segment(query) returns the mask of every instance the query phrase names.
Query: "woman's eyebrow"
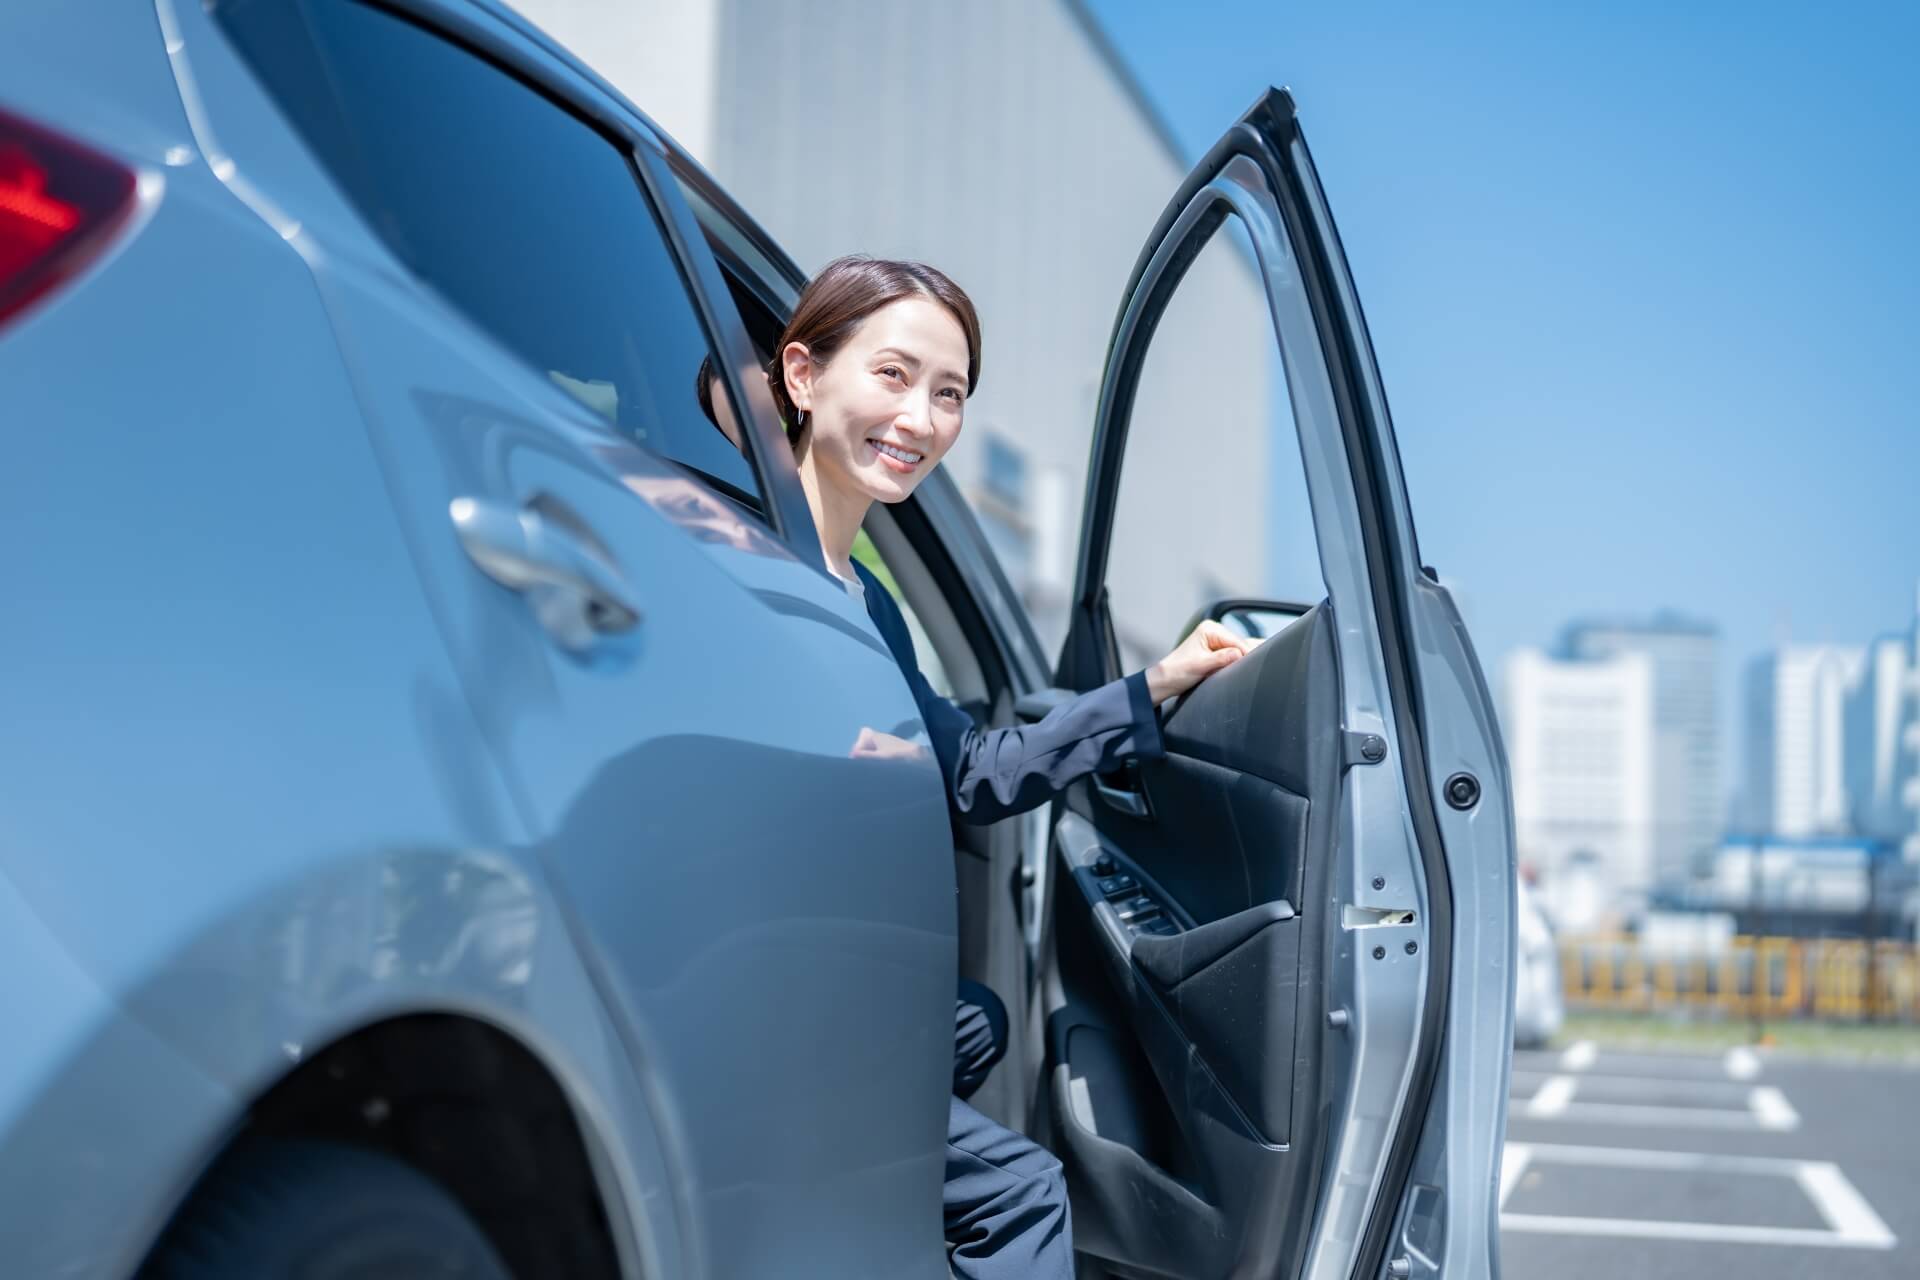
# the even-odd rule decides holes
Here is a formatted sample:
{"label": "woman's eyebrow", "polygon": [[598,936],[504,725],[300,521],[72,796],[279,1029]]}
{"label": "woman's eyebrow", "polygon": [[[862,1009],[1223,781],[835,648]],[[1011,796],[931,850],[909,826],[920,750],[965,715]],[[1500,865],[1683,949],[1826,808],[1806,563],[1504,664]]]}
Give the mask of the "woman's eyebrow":
{"label": "woman's eyebrow", "polygon": [[[909,365],[917,372],[923,367],[924,362],[918,357],[898,348],[884,347],[875,351],[874,358],[891,357]],[[956,370],[943,368],[936,371],[936,376],[963,383],[965,379],[964,373]]]}
{"label": "woman's eyebrow", "polygon": [[[917,373],[922,369],[924,362],[918,357],[899,348],[884,347],[874,351],[874,358],[892,358],[908,365]],[[955,383],[964,384],[966,380],[964,373],[950,368],[943,368],[935,371],[935,376]]]}

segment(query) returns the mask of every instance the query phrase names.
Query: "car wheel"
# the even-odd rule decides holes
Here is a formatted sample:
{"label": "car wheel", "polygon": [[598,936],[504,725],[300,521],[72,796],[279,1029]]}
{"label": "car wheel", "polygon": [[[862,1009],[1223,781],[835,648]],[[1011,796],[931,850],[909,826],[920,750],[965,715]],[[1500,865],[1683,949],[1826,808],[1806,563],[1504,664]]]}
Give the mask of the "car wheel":
{"label": "car wheel", "polygon": [[140,1271],[142,1280],[401,1280],[510,1280],[510,1275],[483,1234],[447,1190],[417,1170],[389,1156],[356,1147],[313,1140],[245,1140],[211,1169]]}

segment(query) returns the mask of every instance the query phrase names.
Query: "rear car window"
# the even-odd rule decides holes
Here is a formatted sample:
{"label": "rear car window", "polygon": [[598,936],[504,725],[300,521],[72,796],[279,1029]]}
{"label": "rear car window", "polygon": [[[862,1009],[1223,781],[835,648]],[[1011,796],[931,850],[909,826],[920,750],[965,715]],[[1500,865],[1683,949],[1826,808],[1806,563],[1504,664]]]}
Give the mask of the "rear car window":
{"label": "rear car window", "polygon": [[710,418],[696,386],[709,346],[678,266],[624,148],[545,94],[488,61],[401,17],[359,3],[223,0],[216,13],[222,25],[323,166],[401,262],[440,297],[618,430],[757,507],[759,494],[747,461]]}

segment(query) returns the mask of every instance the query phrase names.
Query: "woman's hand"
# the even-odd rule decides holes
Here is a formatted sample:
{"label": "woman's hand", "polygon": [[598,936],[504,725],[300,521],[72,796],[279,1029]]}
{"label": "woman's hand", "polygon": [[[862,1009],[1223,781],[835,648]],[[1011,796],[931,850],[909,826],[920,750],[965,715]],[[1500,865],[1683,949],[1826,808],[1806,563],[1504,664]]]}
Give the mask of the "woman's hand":
{"label": "woman's hand", "polygon": [[1187,692],[1208,676],[1236,661],[1258,643],[1241,637],[1217,622],[1209,620],[1203,622],[1167,656],[1145,670],[1151,700],[1156,706],[1170,698]]}
{"label": "woman's hand", "polygon": [[925,749],[900,737],[868,727],[861,727],[849,754],[850,758],[917,760],[927,755]]}

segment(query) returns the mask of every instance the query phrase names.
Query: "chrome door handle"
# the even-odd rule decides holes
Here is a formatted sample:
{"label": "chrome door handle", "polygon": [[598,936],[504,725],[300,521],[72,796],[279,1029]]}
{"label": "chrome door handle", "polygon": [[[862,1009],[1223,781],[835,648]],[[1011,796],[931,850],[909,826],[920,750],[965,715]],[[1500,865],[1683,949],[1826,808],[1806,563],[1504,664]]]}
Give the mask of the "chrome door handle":
{"label": "chrome door handle", "polygon": [[457,497],[448,508],[463,550],[480,570],[495,581],[526,596],[542,626],[564,647],[577,653],[591,647],[599,637],[631,631],[643,618],[631,589],[616,565],[573,531],[531,506],[515,509],[483,499]]}

